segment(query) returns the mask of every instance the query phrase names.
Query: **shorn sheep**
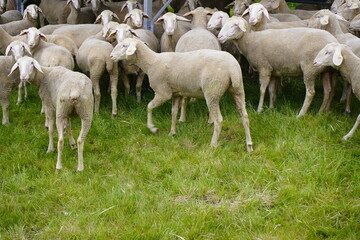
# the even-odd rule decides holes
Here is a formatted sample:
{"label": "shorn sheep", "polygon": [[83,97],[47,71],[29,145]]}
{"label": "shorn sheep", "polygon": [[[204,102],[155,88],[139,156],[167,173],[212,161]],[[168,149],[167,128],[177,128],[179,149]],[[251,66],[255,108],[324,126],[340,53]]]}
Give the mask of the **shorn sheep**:
{"label": "shorn sheep", "polygon": [[[360,100],[360,68],[359,70],[360,62],[360,58],[355,55],[351,50],[349,46],[343,44],[335,43],[331,43],[327,45],[319,52],[314,60],[314,65],[319,66],[331,66],[339,70],[344,79],[350,83],[353,91],[357,98]],[[356,130],[360,123],[360,113],[353,127],[348,134],[343,137],[344,140],[351,138]]]}
{"label": "shorn sheep", "polygon": [[149,49],[142,41],[132,38],[128,38],[117,44],[110,56],[114,61],[125,60],[137,65],[148,75],[150,84],[155,93],[155,98],[147,105],[147,126],[151,132],[155,133],[159,130],[153,125],[152,110],[172,98],[173,102],[172,107],[172,121],[170,135],[175,135],[177,113],[181,96],[200,98],[205,98],[212,118],[214,122],[214,130],[211,142],[211,146],[216,147],[218,143],[218,138],[221,131],[222,123],[222,116],[220,110],[219,102],[222,95],[228,90],[232,94],[241,117],[245,132],[246,138],[246,145],[249,152],[253,150],[250,132],[248,116],[245,105],[245,94],[243,86],[241,69],[239,64],[233,56],[228,53],[209,49],[180,53],[174,52],[156,53]]}
{"label": "shorn sheep", "polygon": [[[93,97],[91,80],[85,75],[81,73],[72,71],[62,67],[43,67],[33,58],[25,56],[17,60],[11,70],[10,74],[17,74],[13,72],[18,69],[21,82],[31,82],[39,88],[39,94],[44,104],[46,116],[49,122],[49,143],[47,152],[54,151],[53,134],[55,120],[58,133],[58,153],[56,169],[62,169],[62,154],[64,142],[64,133],[65,127],[69,135],[71,148],[78,147],[78,165],[77,170],[81,172],[84,168],[83,161],[83,151],[85,138],[91,126],[93,114],[93,107],[94,101]],[[82,128],[76,143],[71,132],[71,124],[70,119],[74,114],[80,116]]]}

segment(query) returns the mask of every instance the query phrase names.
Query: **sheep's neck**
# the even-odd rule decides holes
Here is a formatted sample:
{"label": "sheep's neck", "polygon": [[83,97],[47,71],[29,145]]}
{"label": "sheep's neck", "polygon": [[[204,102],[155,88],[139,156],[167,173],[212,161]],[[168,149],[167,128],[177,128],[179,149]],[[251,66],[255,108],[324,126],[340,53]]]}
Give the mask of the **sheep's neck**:
{"label": "sheep's neck", "polygon": [[329,32],[333,35],[336,35],[343,34],[343,33],[340,26],[339,22],[336,18],[335,16],[330,16],[330,20],[328,24],[327,23],[327,27],[323,30],[325,30]]}
{"label": "sheep's neck", "polygon": [[35,85],[36,87],[40,88],[43,82],[45,77],[49,72],[50,70],[46,67],[44,67],[40,68],[42,69],[43,73],[42,73],[37,70],[35,70],[36,72],[33,79],[32,79],[31,83]]}
{"label": "sheep's neck", "polygon": [[276,11],[278,13],[292,13],[292,10],[290,9],[285,1],[286,0],[281,0],[280,3],[280,4]]}
{"label": "sheep's neck", "polygon": [[261,19],[256,25],[251,25],[251,30],[256,31],[261,31],[266,29],[267,20],[263,15]]}
{"label": "sheep's neck", "polygon": [[360,58],[358,58],[355,54],[350,51],[346,50],[348,49],[343,49],[342,51],[343,59],[344,59],[342,64],[340,65],[339,70],[340,71],[342,76],[351,84],[354,92],[360,94],[360,77],[359,79],[360,74],[360,70],[358,70],[358,68],[360,64]]}
{"label": "sheep's neck", "polygon": [[249,48],[247,47],[252,41],[252,39],[253,33],[248,31],[247,32],[243,32],[242,36],[240,38],[236,39],[234,39],[234,42],[241,54],[245,55],[246,58],[248,54],[247,50]]}
{"label": "sheep's neck", "polygon": [[153,66],[156,61],[157,53],[154,52],[150,49],[144,44],[140,43],[141,44],[137,44],[136,56],[136,60],[135,64],[140,68],[146,73],[150,72],[149,71]]}
{"label": "sheep's neck", "polygon": [[207,14],[205,13],[195,13],[194,12],[193,17],[191,24],[191,29],[201,28],[203,29],[207,29]]}

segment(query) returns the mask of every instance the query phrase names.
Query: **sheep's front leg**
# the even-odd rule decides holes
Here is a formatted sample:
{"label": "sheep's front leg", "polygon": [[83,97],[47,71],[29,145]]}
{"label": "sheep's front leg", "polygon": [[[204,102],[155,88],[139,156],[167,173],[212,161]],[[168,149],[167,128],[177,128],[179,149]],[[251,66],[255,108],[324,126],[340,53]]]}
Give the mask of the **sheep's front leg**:
{"label": "sheep's front leg", "polygon": [[269,108],[272,109],[274,108],[274,103],[276,100],[276,93],[277,91],[279,78],[271,77],[270,79],[269,88],[268,86],[269,90],[269,95],[270,99]]}
{"label": "sheep's front leg", "polygon": [[112,115],[114,118],[117,114],[117,100],[118,92],[117,88],[118,82],[118,69],[117,65],[114,64],[114,68],[110,75],[111,92],[112,106]]}
{"label": "sheep's front leg", "polygon": [[179,121],[181,122],[185,122],[186,120],[186,111],[188,99],[187,97],[182,97],[181,100],[181,109]]}
{"label": "sheep's front leg", "polygon": [[154,133],[158,132],[158,128],[155,128],[154,124],[153,123],[152,113],[153,109],[159,106],[171,98],[171,91],[166,91],[166,89],[161,89],[164,91],[160,94],[156,92],[155,91],[155,96],[153,100],[149,102],[148,106],[147,107],[147,126],[150,130],[150,131]]}
{"label": "sheep's front leg", "polygon": [[271,74],[266,71],[267,72],[260,72],[260,85],[261,83],[260,90],[260,98],[258,107],[257,112],[259,113],[263,112],[264,97],[265,97],[266,90],[269,84],[270,80]]}
{"label": "sheep's front leg", "polygon": [[66,118],[58,117],[56,120],[56,124],[58,132],[58,147],[57,145],[58,153],[56,167],[56,169],[62,169],[62,154],[64,143],[64,127],[65,129],[64,122],[68,120]]}
{"label": "sheep's front leg", "polygon": [[136,90],[137,102],[140,103],[141,101],[141,94],[143,82],[145,75],[145,74],[141,69],[140,72],[137,76],[136,83]]}
{"label": "sheep's front leg", "polygon": [[330,96],[330,94],[332,90],[331,78],[331,74],[328,72],[324,72],[323,74],[322,72],[321,79],[322,79],[324,95],[322,104],[320,108],[319,113],[322,113],[326,108],[329,102]]}
{"label": "sheep's front leg", "polygon": [[22,90],[23,84],[20,80],[20,82],[18,86],[18,97],[16,105],[19,105],[22,101]]}
{"label": "sheep's front leg", "polygon": [[360,114],[359,114],[355,123],[353,127],[348,134],[343,137],[344,140],[346,140],[352,137],[355,131],[356,130],[360,123]]}
{"label": "sheep's front leg", "polygon": [[172,136],[176,134],[176,123],[179,106],[179,102],[180,104],[181,97],[177,96],[173,96],[172,101],[172,118],[171,129],[169,135],[170,136]]}
{"label": "sheep's front leg", "polygon": [[210,116],[210,117],[214,122],[214,130],[210,145],[213,147],[217,147],[218,145],[218,139],[221,131],[223,118],[222,117],[220,110],[219,103],[219,98],[215,97],[213,97],[205,96],[207,105],[209,110]]}
{"label": "sheep's front leg", "polygon": [[94,111],[95,113],[99,113],[100,103],[101,94],[100,91],[99,80],[102,74],[92,73],[91,72],[90,77],[92,81],[94,92],[94,100],[95,106]]}
{"label": "sheep's front leg", "polygon": [[130,88],[129,77],[123,70],[122,73],[122,77],[125,90],[125,95],[128,96],[130,92]]}
{"label": "sheep's front leg", "polygon": [[2,119],[2,124],[5,125],[9,124],[9,104],[10,106],[9,97],[7,93],[7,96],[3,99],[1,99],[0,104],[1,102],[3,116]]}
{"label": "sheep's front leg", "polygon": [[309,108],[315,94],[315,88],[314,77],[311,76],[311,77],[304,75],[306,90],[306,95],[302,108],[297,116],[298,117],[300,117],[306,114]]}

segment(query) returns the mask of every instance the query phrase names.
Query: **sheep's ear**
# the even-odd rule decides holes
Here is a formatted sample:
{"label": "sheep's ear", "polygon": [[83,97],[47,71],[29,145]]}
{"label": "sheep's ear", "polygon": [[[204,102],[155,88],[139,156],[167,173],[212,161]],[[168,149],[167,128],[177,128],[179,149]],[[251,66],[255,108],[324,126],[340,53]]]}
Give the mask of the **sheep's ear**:
{"label": "sheep's ear", "polygon": [[28,9],[25,9],[23,13],[23,19],[26,19],[28,16]]}
{"label": "sheep's ear", "polygon": [[111,38],[116,37],[117,30],[116,32],[116,30],[112,31],[108,30],[105,36],[106,39],[110,39]]}
{"label": "sheep's ear", "polygon": [[147,14],[143,12],[142,14],[144,18],[148,18],[147,19],[151,20],[151,19]]}
{"label": "sheep's ear", "polygon": [[137,2],[137,4],[136,4],[139,9],[142,10],[143,10],[143,7],[141,3]]}
{"label": "sheep's ear", "polygon": [[243,12],[242,17],[243,17],[249,13],[250,9],[250,7],[248,8]]}
{"label": "sheep's ear", "polygon": [[333,62],[335,66],[340,66],[343,61],[343,57],[341,53],[341,47],[337,47],[335,50],[333,57]]}
{"label": "sheep's ear", "polygon": [[69,5],[72,1],[71,0],[67,0],[66,6],[67,5]]}
{"label": "sheep's ear", "polygon": [[161,17],[159,18],[154,22],[156,23],[160,23],[164,21],[164,19],[165,18]]}
{"label": "sheep's ear", "polygon": [[182,16],[184,17],[191,16],[193,16],[193,11],[191,11],[186,13]]}
{"label": "sheep's ear", "polygon": [[244,32],[248,31],[246,29],[247,27],[244,20],[239,20],[237,25],[238,25],[239,28]]}
{"label": "sheep's ear", "polygon": [[30,48],[28,44],[24,43],[23,46],[26,52],[31,56],[32,56],[32,54]]}
{"label": "sheep's ear", "polygon": [[131,13],[127,13],[125,16],[124,20],[122,21],[124,22],[128,21],[126,20],[129,19],[131,15],[129,14]]}
{"label": "sheep's ear", "polygon": [[126,51],[126,55],[133,55],[135,53],[136,49],[136,44],[135,42],[131,42],[129,46]]}
{"label": "sheep's ear", "polygon": [[118,20],[119,21],[120,21],[119,16],[118,18],[117,14],[113,13],[111,15],[113,18]]}
{"label": "sheep's ear", "polygon": [[270,20],[269,14],[266,8],[264,6],[262,11],[266,18]]}
{"label": "sheep's ear", "polygon": [[183,21],[190,22],[192,21],[188,19],[180,16],[176,16],[176,20],[179,21]]}
{"label": "sheep's ear", "polygon": [[18,62],[16,62],[11,69],[10,73],[7,75],[10,76],[17,68],[18,70],[19,64],[18,66]]}
{"label": "sheep's ear", "polygon": [[48,40],[44,34],[42,33],[40,33],[39,36],[42,40],[47,42]]}
{"label": "sheep's ear", "polygon": [[94,23],[101,23],[102,21],[102,15],[100,15],[102,14],[98,15]]}
{"label": "sheep's ear", "polygon": [[329,15],[325,15],[321,17],[320,20],[321,25],[327,25],[329,22]]}
{"label": "sheep's ear", "polygon": [[131,28],[130,30],[131,34],[136,37],[139,38],[139,37]]}
{"label": "sheep's ear", "polygon": [[41,66],[35,59],[33,59],[33,63],[35,68],[40,72],[43,73]]}
{"label": "sheep's ear", "polygon": [[233,7],[234,7],[235,3],[235,1],[231,2],[233,3],[228,4],[225,8],[225,9],[229,9]]}
{"label": "sheep's ear", "polygon": [[12,46],[8,45],[5,52],[5,56],[8,56],[12,48]]}
{"label": "sheep's ear", "polygon": [[19,35],[22,36],[23,35],[27,35],[28,33],[28,29],[24,29],[26,30],[22,30]]}
{"label": "sheep's ear", "polygon": [[127,5],[127,2],[124,2],[126,3],[122,5],[120,12],[122,12],[125,8],[129,7]]}
{"label": "sheep's ear", "polygon": [[272,9],[277,9],[278,8],[280,4],[280,0],[272,0],[271,3],[271,5],[270,5]]}

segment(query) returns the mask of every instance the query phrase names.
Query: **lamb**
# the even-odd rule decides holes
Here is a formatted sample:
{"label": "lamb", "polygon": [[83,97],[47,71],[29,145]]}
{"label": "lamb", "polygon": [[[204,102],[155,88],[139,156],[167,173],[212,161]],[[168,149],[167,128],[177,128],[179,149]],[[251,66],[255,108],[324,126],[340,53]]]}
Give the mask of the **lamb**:
{"label": "lamb", "polygon": [[81,0],[67,0],[67,5],[71,6],[70,7],[70,12],[67,18],[67,23],[70,24],[79,24],[94,23],[96,19],[96,17],[92,11],[93,10],[89,7],[85,7],[81,8]]}
{"label": "lamb", "polygon": [[0,15],[0,24],[3,24],[8,23],[14,21],[21,20],[23,17],[19,11],[15,10],[9,10]]}
{"label": "lamb", "polygon": [[272,13],[288,13],[293,14],[297,16],[301,19],[303,20],[308,19],[314,14],[316,13],[316,11],[300,10],[301,9],[292,10],[288,7],[286,1],[284,0],[261,0],[260,3],[260,4],[264,5],[267,10]]}
{"label": "lamb", "polygon": [[130,11],[126,15],[123,22],[126,22],[131,28],[136,29],[142,28],[143,24],[143,18],[151,19],[148,15],[141,10],[139,9],[134,9]]}
{"label": "lamb", "polygon": [[111,90],[112,106],[112,115],[113,117],[117,115],[117,102],[116,104],[117,96],[118,70],[118,65],[110,59],[110,55],[114,47],[109,43],[105,41],[100,37],[90,37],[84,41],[79,50],[76,57],[78,66],[84,73],[89,74],[93,85],[94,90],[95,102],[95,113],[99,113],[100,101],[100,88],[99,81],[106,70],[110,77]]}
{"label": "lamb", "polygon": [[[243,18],[234,16],[227,21],[219,33],[218,38],[222,43],[230,39],[234,39],[240,52],[244,55],[255,70],[259,71],[261,85],[260,90],[260,99],[257,111],[262,113],[265,92],[272,76],[276,77],[285,76],[299,76],[303,75],[306,88],[306,95],[304,103],[298,117],[305,115],[311,103],[315,93],[314,86],[315,79],[317,75],[325,70],[325,67],[314,67],[312,63],[316,53],[328,43],[338,41],[328,32],[316,29],[301,28],[283,29],[272,29],[256,32],[246,31],[249,29],[248,24]],[[320,111],[324,110],[329,98],[330,93],[325,91],[324,98]],[[274,92],[270,92],[270,108],[273,104]],[[294,51],[294,49],[301,49],[301,51]]]}
{"label": "lamb", "polygon": [[95,23],[102,23],[100,24],[104,25],[110,22],[111,21],[116,20],[120,22],[120,20],[116,14],[109,10],[105,10],[101,12],[102,13],[98,15],[96,19]]}
{"label": "lamb", "polygon": [[67,22],[67,18],[70,13],[70,7],[68,6],[66,1],[52,0],[41,0],[41,2],[39,6],[42,10],[46,18],[50,24],[64,24]]}
{"label": "lamb", "polygon": [[[10,74],[14,73],[18,68],[21,82],[29,82],[35,85],[39,88],[39,94],[45,106],[45,113],[49,123],[49,143],[47,152],[54,151],[53,135],[54,129],[54,125],[55,119],[58,132],[58,154],[57,158],[56,169],[62,169],[62,154],[64,142],[64,133],[65,127],[69,135],[71,148],[75,148],[76,144],[78,149],[78,165],[77,170],[81,172],[84,168],[83,161],[83,151],[85,138],[91,126],[93,114],[93,108],[94,102],[91,81],[87,76],[81,73],[72,71],[62,67],[43,67],[33,58],[25,56],[17,60],[11,70]],[[80,117],[82,127],[76,143],[71,133],[71,123],[70,118],[75,114]]]}
{"label": "lamb", "polygon": [[[214,120],[214,131],[211,142],[211,146],[216,147],[218,143],[218,138],[221,131],[222,119],[219,104],[219,100],[227,89],[232,94],[241,117],[245,132],[247,151],[251,152],[253,150],[248,117],[245,105],[245,94],[243,86],[241,69],[238,63],[229,53],[208,49],[182,53],[176,52],[156,53],[151,50],[141,41],[137,39],[125,39],[116,46],[111,54],[111,58],[115,61],[124,60],[134,63],[147,73],[151,87],[155,93],[155,97],[147,106],[147,126],[151,132],[155,133],[159,130],[153,125],[152,113],[153,109],[159,106],[166,101],[173,98],[172,111],[172,121],[170,135],[177,133],[175,128],[179,102],[181,96],[201,98],[205,98],[211,115]],[[202,60],[206,59],[206,65]]]}
{"label": "lamb", "polygon": [[[136,37],[147,44],[151,50],[157,52],[159,48],[159,43],[157,39],[153,33],[148,30],[142,29],[131,29],[131,27],[126,24],[120,24],[114,29],[109,29],[107,36],[108,39],[115,36],[118,43],[125,39],[125,38],[129,38]],[[136,66],[132,64],[130,64],[126,61],[122,61],[121,64],[122,71],[121,72],[126,94],[129,94],[130,91],[129,74],[136,74],[136,90],[137,102],[141,102],[141,93],[143,80],[145,76],[144,72]]]}
{"label": "lamb", "polygon": [[37,27],[37,22],[39,19],[40,25],[41,26],[45,25],[44,24],[44,16],[40,8],[33,4],[31,4],[25,9],[23,19],[18,21],[15,21],[0,25],[3,29],[11,35],[13,36],[17,35],[23,30],[32,27]]}
{"label": "lamb", "polygon": [[[349,46],[343,44],[335,43],[328,44],[319,52],[314,60],[314,66],[331,66],[339,70],[344,79],[350,83],[353,91],[357,98],[360,100],[360,71],[358,66],[360,65],[360,58],[354,54],[351,50]],[[343,137],[344,140],[351,138],[356,130],[360,123],[360,113],[353,127],[348,134]]]}
{"label": "lamb", "polygon": [[182,17],[170,12],[168,12],[158,19],[155,23],[163,23],[164,32],[161,38],[161,52],[174,52],[175,50],[176,45],[181,36],[183,35],[191,29],[191,25],[185,22],[190,22],[190,20],[186,18]]}

